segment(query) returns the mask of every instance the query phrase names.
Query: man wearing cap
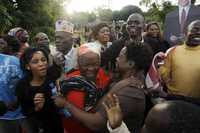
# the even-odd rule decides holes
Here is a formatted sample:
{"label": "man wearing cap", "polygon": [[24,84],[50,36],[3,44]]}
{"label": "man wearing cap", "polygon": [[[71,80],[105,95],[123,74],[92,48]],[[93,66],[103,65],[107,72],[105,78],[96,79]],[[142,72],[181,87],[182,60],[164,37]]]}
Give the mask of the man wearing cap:
{"label": "man wearing cap", "polygon": [[56,21],[55,41],[57,51],[63,53],[65,57],[65,72],[68,72],[74,68],[76,68],[77,64],[77,48],[74,48],[73,45],[73,29],[74,25],[71,23],[65,20],[60,20]]}

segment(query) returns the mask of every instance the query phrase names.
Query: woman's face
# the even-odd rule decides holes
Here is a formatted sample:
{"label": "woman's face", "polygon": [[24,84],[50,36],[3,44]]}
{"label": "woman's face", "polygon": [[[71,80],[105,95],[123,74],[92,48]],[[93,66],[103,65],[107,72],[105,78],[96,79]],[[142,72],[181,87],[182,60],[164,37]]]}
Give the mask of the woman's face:
{"label": "woman's face", "polygon": [[82,76],[89,80],[90,80],[94,81],[96,78],[100,65],[100,59],[98,54],[91,52],[89,52],[83,55],[79,56],[78,62],[79,64],[79,68]]}
{"label": "woman's face", "polygon": [[102,27],[99,31],[96,38],[97,38],[98,41],[103,44],[107,44],[107,43],[110,39],[110,29],[107,27]]}
{"label": "woman's face", "polygon": [[28,64],[26,68],[30,71],[31,71],[33,76],[42,77],[46,76],[47,72],[48,63],[47,59],[44,55],[42,51],[38,51],[34,53],[32,58]]}
{"label": "woman's face", "polygon": [[154,37],[158,37],[160,33],[159,27],[157,25],[153,24],[152,24],[147,31],[150,36]]}
{"label": "woman's face", "polygon": [[132,69],[132,68],[129,63],[127,59],[127,54],[126,56],[127,52],[127,48],[125,46],[120,52],[119,56],[117,58],[117,63],[116,61],[117,65],[116,63],[117,69],[118,69],[120,73],[122,73],[130,69]]}

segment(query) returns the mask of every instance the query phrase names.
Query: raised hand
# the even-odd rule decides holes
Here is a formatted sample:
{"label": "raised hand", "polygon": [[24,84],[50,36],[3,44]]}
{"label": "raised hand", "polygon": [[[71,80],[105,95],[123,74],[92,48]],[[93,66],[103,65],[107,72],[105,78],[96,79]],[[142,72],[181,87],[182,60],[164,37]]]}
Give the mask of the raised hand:
{"label": "raised hand", "polygon": [[122,114],[121,109],[119,104],[119,100],[117,96],[115,94],[113,95],[108,95],[104,102],[103,101],[103,105],[107,113],[108,120],[110,125],[112,129],[114,129],[118,127],[122,124]]}

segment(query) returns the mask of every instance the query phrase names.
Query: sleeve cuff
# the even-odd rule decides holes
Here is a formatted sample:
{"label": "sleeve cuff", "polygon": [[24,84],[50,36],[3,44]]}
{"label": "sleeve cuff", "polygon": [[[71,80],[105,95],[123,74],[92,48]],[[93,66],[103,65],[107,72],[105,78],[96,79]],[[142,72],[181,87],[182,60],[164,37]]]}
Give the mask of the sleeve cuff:
{"label": "sleeve cuff", "polygon": [[107,122],[107,127],[110,133],[130,133],[130,132],[127,127],[125,123],[122,121],[122,124],[118,127],[114,129],[111,128],[108,121]]}

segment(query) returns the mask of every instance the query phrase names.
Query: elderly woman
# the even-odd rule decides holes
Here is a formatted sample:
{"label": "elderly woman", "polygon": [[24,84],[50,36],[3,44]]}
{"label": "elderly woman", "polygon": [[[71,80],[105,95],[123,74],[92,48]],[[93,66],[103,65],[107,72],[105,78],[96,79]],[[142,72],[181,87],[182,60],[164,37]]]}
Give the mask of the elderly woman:
{"label": "elderly woman", "polygon": [[168,43],[166,42],[168,41],[164,41],[162,35],[162,33],[161,33],[159,24],[156,22],[151,22],[147,24],[146,29],[146,34],[144,36],[144,42],[151,47],[154,55],[159,52],[164,52],[170,47]]}
{"label": "elderly woman", "polygon": [[[96,104],[95,103],[106,93],[110,82],[110,78],[100,66],[100,54],[98,50],[93,47],[88,47],[88,45],[81,45],[79,49],[78,56],[78,69],[72,72],[67,74],[66,77],[67,78],[65,81],[61,82],[61,88],[67,100],[76,107],[87,112],[92,112]],[[65,130],[69,133],[79,133],[77,132],[86,133],[90,133],[91,131],[78,121],[74,119],[73,114],[72,117],[65,118],[63,119],[64,125]]]}

